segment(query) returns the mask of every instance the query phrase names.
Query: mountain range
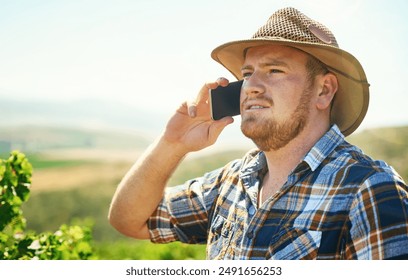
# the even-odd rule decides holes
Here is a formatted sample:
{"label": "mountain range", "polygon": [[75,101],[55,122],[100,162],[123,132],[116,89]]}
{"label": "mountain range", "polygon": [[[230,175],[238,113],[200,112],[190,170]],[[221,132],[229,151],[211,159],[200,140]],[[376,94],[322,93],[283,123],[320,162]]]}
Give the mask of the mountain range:
{"label": "mountain range", "polygon": [[139,130],[144,133],[153,133],[162,127],[162,123],[165,118],[165,114],[158,112],[152,112],[145,108],[141,108],[136,105],[111,102],[94,99],[89,99],[69,101],[24,100],[2,97],[0,95],[0,110],[2,117],[0,120],[0,126],[31,125],[46,125],[75,127],[90,128],[113,128],[130,130]]}

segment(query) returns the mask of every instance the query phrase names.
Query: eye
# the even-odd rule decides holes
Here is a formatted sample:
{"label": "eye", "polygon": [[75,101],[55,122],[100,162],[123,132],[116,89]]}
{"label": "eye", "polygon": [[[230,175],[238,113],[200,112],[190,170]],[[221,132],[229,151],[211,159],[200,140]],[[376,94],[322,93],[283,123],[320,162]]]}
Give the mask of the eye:
{"label": "eye", "polygon": [[269,73],[273,74],[278,73],[284,73],[282,70],[274,68],[273,68],[269,70]]}
{"label": "eye", "polygon": [[245,78],[249,78],[252,74],[252,72],[242,72],[242,76],[245,80]]}

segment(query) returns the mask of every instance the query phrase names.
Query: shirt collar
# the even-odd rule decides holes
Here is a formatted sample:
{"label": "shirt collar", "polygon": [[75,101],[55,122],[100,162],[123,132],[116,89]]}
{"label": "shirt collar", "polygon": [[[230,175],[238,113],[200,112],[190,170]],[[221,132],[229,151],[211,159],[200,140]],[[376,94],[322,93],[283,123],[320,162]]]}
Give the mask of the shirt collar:
{"label": "shirt collar", "polygon": [[251,174],[256,172],[257,173],[261,170],[265,168],[267,168],[267,163],[266,158],[264,152],[257,149],[253,149],[255,150],[250,151],[245,158],[241,168],[240,177],[244,177]]}
{"label": "shirt collar", "polygon": [[[306,155],[303,160],[303,161],[307,163],[312,171],[315,171],[325,158],[327,158],[330,154],[338,145],[344,141],[344,136],[341,132],[337,125],[334,124],[312,148]],[[241,177],[257,172],[265,168],[267,164],[265,155],[263,152],[256,149],[248,153],[248,155],[243,163],[241,171]]]}
{"label": "shirt collar", "polygon": [[344,141],[344,136],[341,132],[337,125],[334,124],[330,129],[312,148],[306,155],[303,160],[305,162],[308,164],[312,171],[315,171],[318,167],[330,154],[338,145]]}

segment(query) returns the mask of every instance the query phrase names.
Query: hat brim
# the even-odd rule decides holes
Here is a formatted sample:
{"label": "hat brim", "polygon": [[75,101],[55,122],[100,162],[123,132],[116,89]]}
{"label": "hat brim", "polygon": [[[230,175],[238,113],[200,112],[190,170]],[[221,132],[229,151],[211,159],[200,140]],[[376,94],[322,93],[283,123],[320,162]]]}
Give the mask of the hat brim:
{"label": "hat brim", "polygon": [[358,60],[352,54],[333,46],[314,43],[306,43],[279,38],[256,38],[252,39],[235,41],[224,44],[214,49],[210,56],[226,68],[238,79],[242,79],[241,68],[244,62],[244,51],[248,48],[265,45],[282,45],[297,48],[313,56],[325,64],[337,77],[339,86],[333,102],[331,113],[331,123],[337,124],[344,135],[347,136],[354,132],[359,126],[363,120],[368,109],[369,101],[369,87],[364,70]]}

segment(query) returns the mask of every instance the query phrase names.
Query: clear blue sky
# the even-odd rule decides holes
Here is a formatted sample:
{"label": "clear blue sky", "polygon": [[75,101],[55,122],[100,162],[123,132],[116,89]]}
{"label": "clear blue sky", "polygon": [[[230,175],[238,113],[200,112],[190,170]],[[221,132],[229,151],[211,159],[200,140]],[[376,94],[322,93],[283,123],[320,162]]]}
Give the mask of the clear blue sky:
{"label": "clear blue sky", "polygon": [[0,0],[0,96],[11,96],[16,99],[90,100],[97,99],[119,102],[137,107],[149,108],[153,111],[172,112],[182,100],[195,97],[197,91],[205,81],[213,80],[220,76],[231,78],[230,74],[210,58],[210,53],[214,47],[231,40],[249,38],[267,19],[277,9],[291,5],[329,27],[335,35],[340,46],[358,58],[364,67],[371,86],[371,102],[369,111],[362,127],[408,124],[408,93],[405,87],[407,76],[408,55],[406,50],[408,46],[408,1],[402,0],[383,1],[377,0],[317,0],[313,1],[295,0],[280,1],[276,0],[243,1],[239,0],[215,1],[119,0],[114,1],[92,0]]}

